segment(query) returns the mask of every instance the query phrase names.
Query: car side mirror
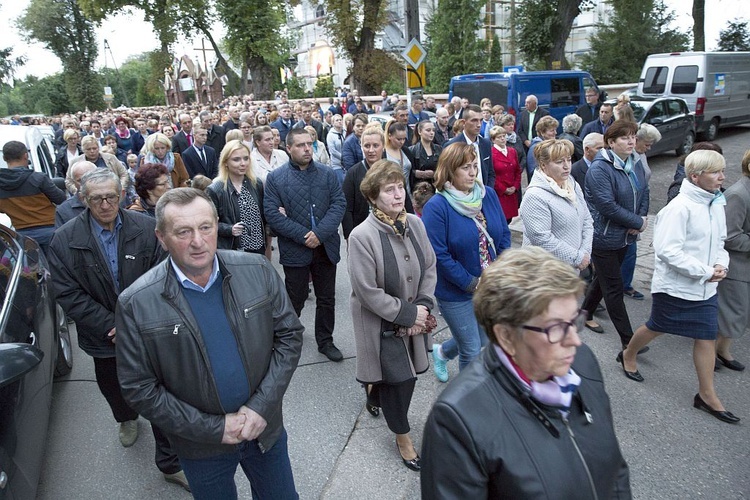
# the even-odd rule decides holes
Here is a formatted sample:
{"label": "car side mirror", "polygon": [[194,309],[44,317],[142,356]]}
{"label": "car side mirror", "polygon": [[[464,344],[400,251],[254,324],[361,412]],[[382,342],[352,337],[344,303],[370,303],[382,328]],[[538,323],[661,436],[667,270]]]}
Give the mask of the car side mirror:
{"label": "car side mirror", "polygon": [[41,362],[44,357],[44,353],[37,347],[29,344],[21,343],[6,343],[0,345],[0,387],[4,387],[20,379],[36,367]]}

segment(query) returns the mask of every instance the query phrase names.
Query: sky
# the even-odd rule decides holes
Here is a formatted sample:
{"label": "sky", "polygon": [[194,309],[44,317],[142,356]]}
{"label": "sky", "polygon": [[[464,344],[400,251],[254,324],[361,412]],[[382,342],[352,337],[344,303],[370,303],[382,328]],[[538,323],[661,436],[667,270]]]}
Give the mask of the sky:
{"label": "sky", "polygon": [[[116,64],[118,68],[131,56],[157,49],[159,44],[149,24],[144,21],[142,14],[137,13],[130,15],[117,15],[105,21],[97,31],[97,38],[100,45],[97,67],[112,67]],[[14,46],[13,57],[24,55],[28,61],[17,73],[17,77],[23,78],[27,75],[44,76],[61,71],[62,67],[58,59],[40,44],[29,44],[23,41],[13,22],[28,5],[29,0],[20,0],[8,1],[4,0],[0,8],[0,48]],[[706,46],[708,50],[715,49],[720,30],[726,27],[728,22],[738,17],[750,20],[750,3],[746,0],[706,0]],[[689,31],[692,26],[690,10],[692,3],[688,0],[665,0],[667,5],[677,13],[676,25],[684,31]],[[183,37],[172,47],[177,56],[187,55],[202,62],[203,57],[197,49],[200,45],[200,37],[189,41]],[[112,51],[104,51],[103,43],[106,38]],[[214,35],[218,41],[223,34],[217,31]],[[206,56],[211,59],[210,51]]]}

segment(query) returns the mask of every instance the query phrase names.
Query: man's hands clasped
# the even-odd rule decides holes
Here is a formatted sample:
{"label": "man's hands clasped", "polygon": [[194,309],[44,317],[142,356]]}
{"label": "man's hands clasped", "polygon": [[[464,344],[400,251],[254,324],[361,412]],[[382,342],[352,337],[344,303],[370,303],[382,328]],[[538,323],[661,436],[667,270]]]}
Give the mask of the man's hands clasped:
{"label": "man's hands clasped", "polygon": [[225,420],[224,431],[222,439],[222,444],[237,444],[244,441],[251,441],[255,439],[265,430],[267,423],[264,418],[254,411],[243,405],[236,413],[232,413],[225,415]]}

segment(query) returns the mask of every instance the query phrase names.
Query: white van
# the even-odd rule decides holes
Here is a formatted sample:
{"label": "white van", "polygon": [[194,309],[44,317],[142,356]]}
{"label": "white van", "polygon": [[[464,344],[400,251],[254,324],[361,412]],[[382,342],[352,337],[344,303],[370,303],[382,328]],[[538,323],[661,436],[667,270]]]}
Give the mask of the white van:
{"label": "white van", "polygon": [[643,66],[638,86],[638,93],[642,95],[670,95],[682,97],[695,114],[696,130],[703,140],[714,140],[720,127],[732,126],[750,122],[750,52],[676,52],[649,55]]}
{"label": "white van", "polygon": [[[29,152],[30,167],[37,172],[41,172],[54,180],[56,177],[56,171],[54,163],[54,150],[50,150],[51,144],[44,136],[40,130],[32,126],[0,125],[0,149],[8,142],[13,140],[22,142],[26,145]],[[0,153],[0,168],[7,168],[7,166]]]}

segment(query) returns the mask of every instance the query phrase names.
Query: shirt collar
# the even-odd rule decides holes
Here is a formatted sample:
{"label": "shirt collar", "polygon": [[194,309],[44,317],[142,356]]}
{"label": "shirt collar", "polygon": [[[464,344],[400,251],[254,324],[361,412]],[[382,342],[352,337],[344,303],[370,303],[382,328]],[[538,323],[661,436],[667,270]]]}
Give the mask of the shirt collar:
{"label": "shirt collar", "polygon": [[109,231],[99,224],[93,216],[90,217],[91,224],[94,231],[97,236],[100,237],[106,232],[111,233],[115,233],[121,229],[122,223],[121,218],[119,212],[118,212],[113,231]]}
{"label": "shirt collar", "polygon": [[205,287],[203,287],[191,280],[183,273],[171,257],[170,258],[170,262],[179,282],[183,288],[186,288],[204,293],[214,284],[218,277],[219,273],[218,259],[217,255],[214,255],[214,259],[211,274]]}
{"label": "shirt collar", "polygon": [[467,136],[465,132],[463,132],[463,134],[467,143],[467,144],[471,144],[473,145],[478,144],[479,135],[477,135],[476,139],[473,141],[472,142],[468,136]]}

